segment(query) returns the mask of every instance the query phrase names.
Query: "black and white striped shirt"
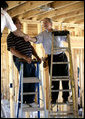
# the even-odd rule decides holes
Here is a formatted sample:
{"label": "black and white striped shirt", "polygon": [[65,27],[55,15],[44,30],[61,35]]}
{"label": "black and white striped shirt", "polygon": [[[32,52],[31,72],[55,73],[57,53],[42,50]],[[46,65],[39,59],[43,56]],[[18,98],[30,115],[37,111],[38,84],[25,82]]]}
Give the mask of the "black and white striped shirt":
{"label": "black and white striped shirt", "polygon": [[23,54],[24,55],[31,57],[32,55],[32,47],[30,42],[26,42],[23,37],[19,37],[15,36],[12,32],[8,35],[7,40],[7,48],[10,52],[10,48],[15,48],[15,50],[16,50]]}

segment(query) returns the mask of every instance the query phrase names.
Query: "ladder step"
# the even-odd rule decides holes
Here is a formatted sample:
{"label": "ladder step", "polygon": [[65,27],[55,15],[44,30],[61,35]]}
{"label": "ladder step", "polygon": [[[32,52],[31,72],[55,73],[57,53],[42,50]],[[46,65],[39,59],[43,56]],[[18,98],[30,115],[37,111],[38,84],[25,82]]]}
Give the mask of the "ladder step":
{"label": "ladder step", "polygon": [[23,93],[23,95],[31,95],[38,94],[38,92],[26,92],[28,93]]}
{"label": "ladder step", "polygon": [[30,111],[28,112],[37,111],[44,111],[44,107],[41,108],[35,107],[36,108],[32,107],[23,107],[23,111],[25,112]]}
{"label": "ladder step", "polygon": [[53,114],[63,114],[64,113],[69,114],[73,114],[75,112],[71,111],[61,111],[55,112],[57,111],[53,111],[49,113],[52,115]]}
{"label": "ladder step", "polygon": [[[74,117],[74,115],[70,114],[52,114],[54,115],[50,114],[50,116],[54,116],[58,117],[56,116],[61,117],[67,118],[71,117]],[[68,116],[69,117],[67,117],[67,116]]]}
{"label": "ladder step", "polygon": [[51,64],[69,64],[71,62],[54,62]]}
{"label": "ladder step", "polygon": [[53,36],[66,36],[70,34],[69,31],[65,30],[60,31],[58,30],[59,31],[54,31],[51,33],[55,35]]}
{"label": "ladder step", "polygon": [[70,76],[52,76],[52,79],[70,79]]}
{"label": "ladder step", "polygon": [[67,105],[65,104],[69,105],[73,105],[73,102],[63,103],[65,102],[55,102],[57,103],[52,105]]}
{"label": "ladder step", "polygon": [[54,51],[61,50],[69,50],[69,48],[67,47],[57,47],[59,48],[54,48]]}
{"label": "ladder step", "polygon": [[52,79],[52,81],[69,81],[69,79]]}
{"label": "ladder step", "polygon": [[34,77],[29,77],[27,78],[23,78],[23,83],[40,83],[40,80],[38,78]]}
{"label": "ladder step", "polygon": [[59,89],[61,90],[51,90],[51,92],[61,92],[59,91],[66,92],[71,92],[73,90],[71,89],[67,90],[63,90]]}

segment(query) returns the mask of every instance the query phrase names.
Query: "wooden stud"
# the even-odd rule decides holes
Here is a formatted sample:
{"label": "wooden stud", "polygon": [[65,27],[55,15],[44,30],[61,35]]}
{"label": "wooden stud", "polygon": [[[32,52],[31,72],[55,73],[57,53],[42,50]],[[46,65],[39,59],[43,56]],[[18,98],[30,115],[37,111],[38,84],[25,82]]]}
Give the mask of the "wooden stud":
{"label": "wooden stud", "polygon": [[12,55],[9,51],[9,69],[10,75],[9,73],[10,86],[10,118],[14,118],[14,95],[13,84],[13,80],[12,73],[13,75],[12,69],[13,71],[12,66],[13,66],[12,63],[13,63],[12,59]]}

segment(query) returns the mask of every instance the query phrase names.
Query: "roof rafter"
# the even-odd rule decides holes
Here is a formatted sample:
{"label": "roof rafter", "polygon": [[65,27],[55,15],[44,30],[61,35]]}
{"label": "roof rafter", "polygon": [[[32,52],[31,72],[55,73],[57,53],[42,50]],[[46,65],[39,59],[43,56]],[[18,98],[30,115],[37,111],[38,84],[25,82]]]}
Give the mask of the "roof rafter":
{"label": "roof rafter", "polygon": [[[52,18],[53,17],[56,15],[59,15],[67,13],[68,11],[72,11],[78,9],[79,7],[79,9],[83,7],[84,7],[84,6],[83,2],[79,2],[77,3],[76,3],[72,5],[66,6],[68,7],[64,7],[57,9],[56,7],[56,9],[41,15],[37,15],[39,16],[35,19],[37,20],[41,20],[45,18],[46,17]],[[69,0],[69,2],[70,2],[70,1]]]}
{"label": "roof rafter", "polygon": [[52,18],[53,21],[57,21],[62,20],[68,18],[73,17],[84,14],[84,8],[81,8],[79,9],[71,11],[67,11],[69,12],[64,14],[58,15],[57,15],[53,17]]}
{"label": "roof rafter", "polygon": [[18,6],[22,4],[28,2],[26,1],[6,1],[8,4],[9,5],[8,10],[13,9],[13,8]]}
{"label": "roof rafter", "polygon": [[32,10],[43,5],[45,5],[54,1],[36,1],[38,2],[34,1],[27,1],[27,2],[21,5],[19,5],[19,6],[14,8],[10,10],[8,10],[8,12],[12,17],[16,16],[20,14],[22,14],[30,10]]}

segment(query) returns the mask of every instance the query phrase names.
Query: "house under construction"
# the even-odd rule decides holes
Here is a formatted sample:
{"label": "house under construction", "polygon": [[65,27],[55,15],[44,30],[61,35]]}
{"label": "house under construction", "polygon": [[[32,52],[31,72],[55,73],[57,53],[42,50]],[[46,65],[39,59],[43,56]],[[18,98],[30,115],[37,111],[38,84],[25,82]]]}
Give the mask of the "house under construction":
{"label": "house under construction", "polygon": [[[53,32],[52,39],[54,41],[54,37],[66,35],[67,37],[68,42],[64,42],[64,47],[56,50],[63,50],[65,51],[69,61],[67,62],[61,62],[62,63],[63,64],[68,63],[69,67],[69,77],[61,76],[52,76],[53,65],[53,61],[54,47],[53,42],[52,40],[51,56],[50,75],[48,66],[44,68],[44,57],[46,57],[47,56],[44,49],[42,44],[36,44],[31,42],[32,47],[33,46],[37,53],[40,58],[42,58],[42,62],[40,64],[38,61],[34,60],[33,61],[36,68],[36,77],[29,77],[28,79],[23,77],[23,61],[21,61],[20,71],[20,75],[13,61],[12,57],[12,53],[7,50],[7,37],[9,33],[10,33],[8,28],[4,28],[3,34],[1,38],[1,116],[5,118],[51,118],[49,117],[56,118],[84,118],[84,1],[7,1],[7,2],[9,6],[7,12],[12,18],[17,16],[22,24],[22,26],[21,30],[25,33],[29,35],[30,37],[34,37],[38,35],[40,33],[45,30],[42,21],[45,18],[51,18],[53,22],[53,29],[57,29],[57,31]],[[64,91],[63,86],[63,81],[69,79],[69,89],[65,91],[69,92],[68,103],[64,103],[62,97]],[[27,93],[29,92],[24,93],[23,90],[23,83],[36,83],[36,91]],[[30,96],[32,95],[35,94],[35,102],[32,104],[24,104],[23,99],[23,95]],[[51,98],[52,92],[56,92],[58,91],[59,93],[58,98],[55,104],[51,104]],[[55,81],[59,81],[59,90],[52,90],[52,80]],[[59,64],[60,62],[56,62]]]}

